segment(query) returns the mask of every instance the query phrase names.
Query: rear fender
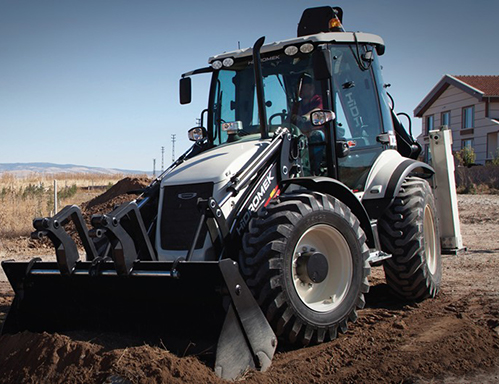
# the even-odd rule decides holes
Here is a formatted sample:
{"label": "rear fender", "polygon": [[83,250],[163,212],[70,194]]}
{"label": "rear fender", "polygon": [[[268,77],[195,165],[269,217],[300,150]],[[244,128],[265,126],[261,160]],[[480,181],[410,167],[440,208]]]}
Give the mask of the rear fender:
{"label": "rear fender", "polygon": [[378,219],[399,193],[402,184],[408,175],[415,174],[423,178],[431,178],[435,172],[433,168],[427,164],[419,161],[401,156],[396,150],[384,150],[380,155],[374,164],[367,179],[365,191],[362,198],[362,202],[370,217]]}
{"label": "rear fender", "polygon": [[283,192],[292,185],[300,186],[312,191],[315,191],[331,195],[346,204],[359,220],[362,228],[366,234],[368,246],[371,248],[376,248],[374,233],[369,216],[362,204],[354,193],[346,185],[335,179],[324,177],[304,177],[302,178],[295,178],[286,180],[281,182],[281,189]]}

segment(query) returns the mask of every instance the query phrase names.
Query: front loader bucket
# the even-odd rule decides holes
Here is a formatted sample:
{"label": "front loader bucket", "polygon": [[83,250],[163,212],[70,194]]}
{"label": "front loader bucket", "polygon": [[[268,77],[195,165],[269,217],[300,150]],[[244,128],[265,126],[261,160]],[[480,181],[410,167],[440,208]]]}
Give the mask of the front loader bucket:
{"label": "front loader bucket", "polygon": [[131,273],[119,276],[112,261],[78,261],[70,275],[62,273],[56,262],[42,262],[35,259],[30,262],[4,261],[2,266],[15,292],[15,298],[1,330],[2,334],[19,332],[25,330],[33,331],[64,332],[79,330],[104,330],[155,335],[163,340],[184,330],[190,341],[200,337],[219,334],[216,353],[215,370],[221,378],[233,379],[239,376],[248,368],[265,369],[270,365],[276,346],[276,337],[240,274],[236,263],[228,259],[217,262],[185,262],[135,261]]}

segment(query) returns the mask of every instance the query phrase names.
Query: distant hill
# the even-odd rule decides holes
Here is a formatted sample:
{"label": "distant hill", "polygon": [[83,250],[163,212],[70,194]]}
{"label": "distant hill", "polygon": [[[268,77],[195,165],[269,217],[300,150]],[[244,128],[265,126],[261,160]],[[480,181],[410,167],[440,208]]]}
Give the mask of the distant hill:
{"label": "distant hill", "polygon": [[70,164],[39,163],[0,163],[0,174],[7,172],[11,173],[19,177],[23,177],[32,173],[45,174],[72,173],[70,174],[85,173],[100,174],[104,175],[123,174],[146,174],[147,172],[135,170],[128,170],[108,168],[92,167]]}

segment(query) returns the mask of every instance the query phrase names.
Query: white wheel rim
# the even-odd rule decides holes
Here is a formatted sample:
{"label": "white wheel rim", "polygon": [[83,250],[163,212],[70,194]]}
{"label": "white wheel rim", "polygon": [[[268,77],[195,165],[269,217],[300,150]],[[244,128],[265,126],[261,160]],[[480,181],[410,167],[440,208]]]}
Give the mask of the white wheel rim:
{"label": "white wheel rim", "polygon": [[425,253],[426,263],[431,274],[434,275],[437,269],[437,250],[436,237],[433,213],[429,205],[426,205],[424,212],[424,226],[423,230],[424,236],[424,247]]}
{"label": "white wheel rim", "polygon": [[[299,239],[295,248],[292,261],[293,284],[298,295],[302,302],[311,309],[318,312],[325,312],[330,311],[339,306],[346,296],[350,288],[353,274],[353,263],[350,248],[345,238],[338,230],[331,226],[323,224],[319,224],[309,228]],[[325,256],[328,264],[328,270],[326,278],[321,283],[305,283],[298,274],[297,269],[297,259],[305,252],[318,252]]]}

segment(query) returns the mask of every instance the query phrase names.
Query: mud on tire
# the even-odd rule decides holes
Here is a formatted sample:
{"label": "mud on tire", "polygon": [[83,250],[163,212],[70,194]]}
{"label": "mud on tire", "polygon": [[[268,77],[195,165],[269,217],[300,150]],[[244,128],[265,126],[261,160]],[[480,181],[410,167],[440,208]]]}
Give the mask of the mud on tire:
{"label": "mud on tire", "polygon": [[328,195],[306,191],[284,195],[271,203],[250,221],[248,231],[243,237],[243,249],[240,255],[240,268],[245,279],[277,335],[284,341],[304,345],[335,338],[338,331],[343,332],[347,331],[347,322],[357,320],[356,309],[365,306],[364,293],[368,292],[369,286],[367,278],[371,270],[368,262],[369,250],[365,242],[366,238],[358,220],[345,204]]}
{"label": "mud on tire", "polygon": [[420,300],[430,297],[435,297],[440,287],[442,271],[441,269],[440,240],[434,196],[428,182],[416,177],[408,177],[404,182],[400,192],[391,206],[379,221],[379,231],[382,248],[387,252],[392,254],[392,258],[384,262],[384,267],[387,283],[394,293],[399,297],[411,300]]}

